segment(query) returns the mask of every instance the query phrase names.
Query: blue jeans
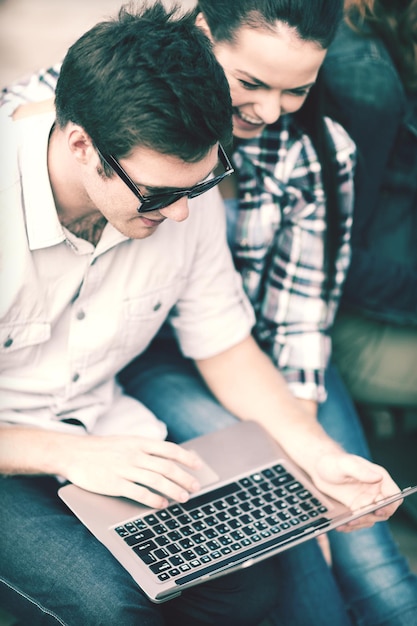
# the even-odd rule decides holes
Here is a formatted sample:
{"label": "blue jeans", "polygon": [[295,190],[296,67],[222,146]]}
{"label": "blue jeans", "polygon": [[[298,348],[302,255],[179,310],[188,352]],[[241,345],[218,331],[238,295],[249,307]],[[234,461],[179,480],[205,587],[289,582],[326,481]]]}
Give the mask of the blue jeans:
{"label": "blue jeans", "polygon": [[[332,576],[341,592],[349,614],[356,626],[417,626],[417,577],[410,572],[407,562],[400,554],[390,532],[388,524],[381,522],[369,529],[346,533],[334,531],[329,534],[333,559]],[[200,378],[192,362],[181,357],[173,341],[157,338],[145,354],[138,359],[122,374],[121,379],[129,393],[136,396],[167,424],[169,439],[178,442],[224,427],[234,422],[236,418],[220,406]],[[319,409],[318,418],[327,432],[349,452],[369,457],[369,453],[355,409],[335,368],[330,366],[326,374],[328,399]],[[306,606],[300,606],[300,593],[290,590],[290,595],[280,605],[281,613],[276,612],[272,618],[274,624],[282,624],[282,616],[286,614],[289,624],[327,624],[325,613],[329,605],[329,583],[327,570],[323,566],[313,584],[304,578],[302,586]],[[281,559],[291,561],[293,550],[272,559],[277,564]],[[316,542],[307,542],[303,547],[312,554]],[[310,601],[314,604],[315,618],[309,612]],[[295,566],[292,571],[296,581],[297,575]],[[343,623],[334,620],[333,624]],[[302,557],[302,549],[298,554]]]}
{"label": "blue jeans", "polygon": [[[100,542],[96,540],[60,500],[56,493],[59,484],[52,477],[16,477],[0,478],[0,518],[2,533],[0,549],[0,606],[15,615],[22,626],[44,626],[58,624],[73,626],[151,626],[178,625],[184,626],[213,625],[255,626],[276,603],[277,587],[273,564],[268,561],[198,586],[185,592],[178,598],[160,605],[151,603],[129,575]],[[291,622],[280,621],[280,626],[291,626]],[[308,574],[315,575],[315,567]]]}

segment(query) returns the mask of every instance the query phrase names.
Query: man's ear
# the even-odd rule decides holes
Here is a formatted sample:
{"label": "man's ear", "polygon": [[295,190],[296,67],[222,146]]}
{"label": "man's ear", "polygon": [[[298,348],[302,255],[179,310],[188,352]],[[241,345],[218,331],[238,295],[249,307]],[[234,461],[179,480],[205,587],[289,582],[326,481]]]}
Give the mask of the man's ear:
{"label": "man's ear", "polygon": [[92,157],[97,158],[97,153],[90,137],[82,127],[73,123],[68,130],[67,140],[70,151],[79,163],[86,164]]}
{"label": "man's ear", "polygon": [[212,36],[211,31],[203,14],[203,13],[199,12],[196,18],[196,24],[204,33],[210,40],[213,44],[213,40],[214,41]]}

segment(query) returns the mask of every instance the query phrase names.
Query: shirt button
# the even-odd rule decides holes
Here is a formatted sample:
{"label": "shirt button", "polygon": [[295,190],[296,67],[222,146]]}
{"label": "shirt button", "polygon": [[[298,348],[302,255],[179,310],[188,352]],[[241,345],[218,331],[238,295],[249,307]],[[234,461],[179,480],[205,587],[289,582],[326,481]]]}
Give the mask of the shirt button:
{"label": "shirt button", "polygon": [[13,343],[13,339],[10,337],[8,337],[5,341],[3,345],[6,348],[10,347]]}
{"label": "shirt button", "polygon": [[72,382],[74,382],[74,383],[78,381],[80,377],[80,374],[79,373],[75,373],[72,378]]}
{"label": "shirt button", "polygon": [[153,308],[154,311],[158,311],[161,307],[162,306],[161,302],[159,302],[155,304]]}
{"label": "shirt button", "polygon": [[79,310],[76,315],[76,318],[79,320],[83,320],[85,317],[85,312],[83,310]]}

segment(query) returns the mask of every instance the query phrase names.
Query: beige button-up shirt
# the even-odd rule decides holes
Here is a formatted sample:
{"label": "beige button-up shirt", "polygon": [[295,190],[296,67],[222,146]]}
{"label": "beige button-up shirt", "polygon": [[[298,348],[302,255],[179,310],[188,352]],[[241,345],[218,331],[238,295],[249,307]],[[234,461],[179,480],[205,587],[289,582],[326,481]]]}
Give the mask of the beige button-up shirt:
{"label": "beige button-up shirt", "polygon": [[[244,339],[253,326],[253,313],[242,289],[239,275],[235,271],[226,242],[224,206],[216,189],[190,201],[190,216],[183,224],[167,221],[149,238],[131,241],[107,223],[97,247],[73,235],[59,223],[47,172],[47,145],[53,117],[48,114],[13,122],[5,115],[0,121],[6,165],[0,171],[0,420],[83,433],[135,433],[158,437],[165,437],[165,427],[138,401],[123,394],[115,379],[116,374],[131,360],[145,349],[166,319],[170,318],[184,355],[196,359],[206,358],[223,351]],[[81,427],[64,420],[79,420]]]}

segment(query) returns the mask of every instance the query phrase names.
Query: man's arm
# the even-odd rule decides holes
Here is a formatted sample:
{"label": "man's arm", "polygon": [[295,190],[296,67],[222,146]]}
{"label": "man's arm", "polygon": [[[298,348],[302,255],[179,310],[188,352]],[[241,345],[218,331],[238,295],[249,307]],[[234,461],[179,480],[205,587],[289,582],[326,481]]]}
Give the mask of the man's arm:
{"label": "man's arm", "polygon": [[[314,411],[308,411],[291,393],[285,381],[268,356],[261,351],[251,336],[232,348],[211,358],[197,361],[197,366],[207,384],[220,402],[231,412],[241,419],[258,421],[301,467],[308,473],[319,488],[351,508],[356,508],[395,493],[400,490],[384,469],[360,457],[345,453],[341,447],[328,436],[317,420]],[[378,519],[392,515],[397,507],[397,503],[352,523],[351,527],[357,528],[371,525]]]}
{"label": "man's arm", "polygon": [[185,468],[198,469],[201,463],[196,455],[172,443],[139,437],[115,436],[90,436],[76,435],[21,426],[2,425],[0,432],[0,472],[5,475],[37,475],[41,474],[58,475],[87,490],[106,495],[127,497],[154,508],[162,508],[168,505],[167,497],[180,502],[188,500],[190,494],[198,490],[199,486],[194,477],[187,472]]}

